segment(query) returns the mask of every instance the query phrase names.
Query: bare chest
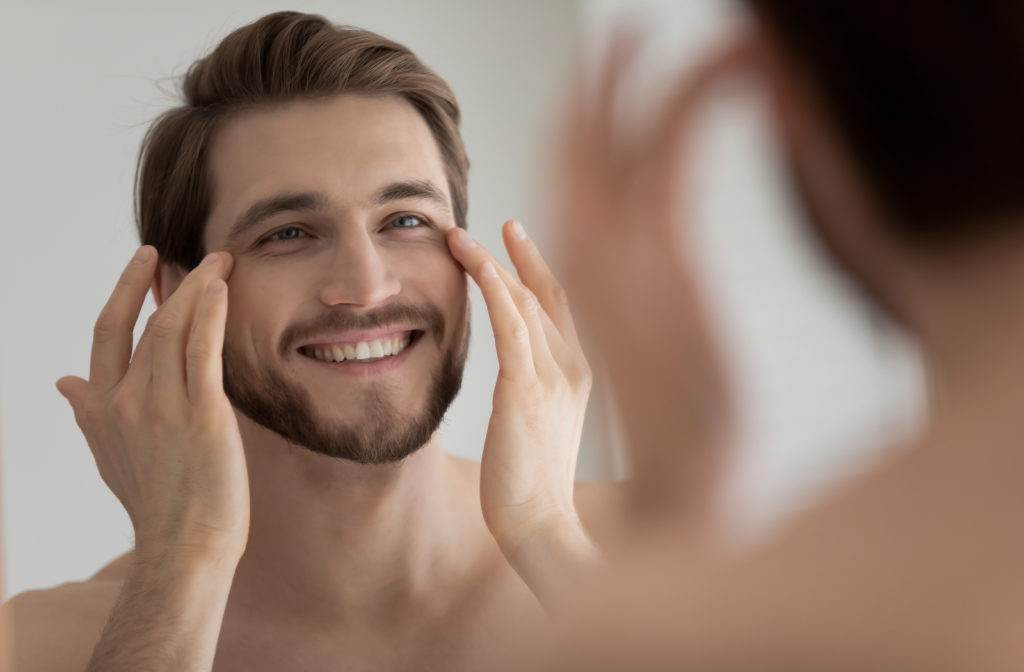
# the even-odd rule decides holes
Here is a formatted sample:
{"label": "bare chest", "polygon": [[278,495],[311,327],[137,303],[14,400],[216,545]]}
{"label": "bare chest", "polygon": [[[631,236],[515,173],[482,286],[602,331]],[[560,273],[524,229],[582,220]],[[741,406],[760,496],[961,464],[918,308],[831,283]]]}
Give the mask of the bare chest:
{"label": "bare chest", "polygon": [[357,623],[341,626],[254,623],[243,619],[225,621],[218,644],[213,672],[277,672],[284,669],[293,672],[398,672],[413,671],[476,672],[496,667],[497,662],[507,658],[506,651],[517,644],[515,633],[524,623],[543,618],[543,611],[523,585],[522,590],[505,591],[486,600],[447,613],[427,615],[420,619],[407,613],[400,619],[401,625],[386,623]]}

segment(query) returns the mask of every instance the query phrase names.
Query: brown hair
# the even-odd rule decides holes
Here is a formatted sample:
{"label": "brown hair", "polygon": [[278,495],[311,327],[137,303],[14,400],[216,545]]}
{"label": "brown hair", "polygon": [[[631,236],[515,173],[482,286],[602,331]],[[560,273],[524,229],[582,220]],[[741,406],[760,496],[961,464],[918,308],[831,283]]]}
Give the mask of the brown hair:
{"label": "brown hair", "polygon": [[232,32],[210,54],[191,65],[180,87],[184,104],[160,115],[145,135],[138,159],[135,193],[137,227],[142,243],[156,246],[164,261],[189,269],[198,264],[204,254],[202,235],[211,205],[211,189],[206,157],[215,130],[225,118],[238,111],[256,106],[349,93],[397,94],[413,105],[426,121],[440,149],[445,164],[456,225],[466,228],[468,160],[459,131],[460,112],[454,94],[445,82],[402,45],[363,29],[334,25],[321,16],[278,11]]}
{"label": "brown hair", "polygon": [[951,241],[963,236],[985,235],[985,228],[1011,221],[1004,216],[1024,210],[1024,4],[1018,0],[932,0],[922,3],[882,0],[746,0],[758,10],[807,69],[850,149],[885,206],[897,217],[893,224],[915,243]]}

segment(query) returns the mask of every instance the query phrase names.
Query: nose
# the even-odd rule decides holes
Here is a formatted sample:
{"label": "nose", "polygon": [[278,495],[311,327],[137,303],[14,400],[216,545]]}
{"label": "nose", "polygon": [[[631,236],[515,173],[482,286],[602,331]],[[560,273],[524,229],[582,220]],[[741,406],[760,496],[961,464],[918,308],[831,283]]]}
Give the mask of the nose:
{"label": "nose", "polygon": [[370,307],[384,303],[399,292],[400,282],[368,231],[363,230],[339,237],[334,250],[327,261],[328,265],[320,292],[320,300],[328,306],[344,305]]}

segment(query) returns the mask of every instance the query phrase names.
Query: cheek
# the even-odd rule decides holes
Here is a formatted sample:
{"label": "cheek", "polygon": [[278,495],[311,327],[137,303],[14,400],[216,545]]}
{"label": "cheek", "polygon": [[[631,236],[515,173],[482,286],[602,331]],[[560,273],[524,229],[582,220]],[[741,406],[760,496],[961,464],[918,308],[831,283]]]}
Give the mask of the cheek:
{"label": "cheek", "polygon": [[439,261],[432,275],[436,280],[439,296],[443,295],[445,305],[450,305],[457,310],[463,310],[469,300],[468,285],[468,278],[461,265],[449,255]]}
{"label": "cheek", "polygon": [[288,295],[288,284],[275,279],[273,274],[251,272],[243,266],[234,270],[228,281],[228,312],[225,339],[234,348],[240,348],[252,356],[266,357],[268,353],[277,350],[276,335],[282,332],[286,322],[285,308],[296,304]]}

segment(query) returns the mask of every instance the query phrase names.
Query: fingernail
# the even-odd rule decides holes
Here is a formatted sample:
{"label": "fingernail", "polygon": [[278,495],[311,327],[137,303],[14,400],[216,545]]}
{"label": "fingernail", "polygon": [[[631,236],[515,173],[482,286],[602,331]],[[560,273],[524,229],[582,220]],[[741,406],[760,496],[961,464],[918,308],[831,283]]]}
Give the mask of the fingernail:
{"label": "fingernail", "polygon": [[226,288],[226,283],[220,279],[216,279],[208,284],[206,291],[209,296],[216,296],[222,293]]}
{"label": "fingernail", "polygon": [[469,233],[463,229],[459,228],[456,233],[459,243],[468,248],[472,248],[477,246],[477,243]]}
{"label": "fingernail", "polygon": [[132,262],[138,264],[144,264],[151,258],[152,248],[148,246],[142,246],[137,250],[132,259]]}
{"label": "fingernail", "polygon": [[516,220],[512,220],[511,229],[513,234],[517,239],[521,241],[526,239],[527,235],[524,229],[520,223]]}
{"label": "fingernail", "polygon": [[490,261],[485,261],[481,267],[481,275],[485,277],[497,277],[497,273],[495,268]]}
{"label": "fingernail", "polygon": [[211,252],[205,256],[200,265],[203,266],[208,266],[215,262],[217,258],[215,253]]}

